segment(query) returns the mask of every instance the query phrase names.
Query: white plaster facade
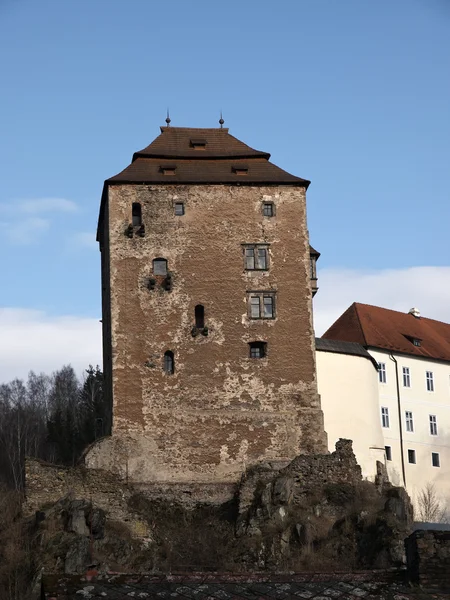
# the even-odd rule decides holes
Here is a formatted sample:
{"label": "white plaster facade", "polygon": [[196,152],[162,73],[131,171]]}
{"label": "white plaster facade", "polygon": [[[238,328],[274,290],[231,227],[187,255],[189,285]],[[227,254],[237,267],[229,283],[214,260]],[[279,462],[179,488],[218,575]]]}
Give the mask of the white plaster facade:
{"label": "white plaster facade", "polygon": [[[373,480],[376,474],[376,461],[385,462],[385,445],[379,416],[378,387],[378,371],[369,356],[355,355],[326,351],[316,347],[317,380],[324,418],[325,429],[328,436],[328,447],[330,452],[334,451],[336,441],[340,438],[352,439],[354,452],[362,471],[363,477]],[[319,347],[320,340],[316,340]],[[365,350],[360,346],[361,352]]]}
{"label": "white plaster facade", "polygon": [[[384,367],[385,378],[379,371],[379,411],[378,418],[381,425],[385,446],[390,447],[391,460],[386,460],[389,477],[394,485],[405,485],[417,508],[417,497],[427,484],[433,484],[439,501],[450,508],[450,363],[443,362],[368,348],[369,353]],[[382,408],[388,410],[389,423],[383,422]],[[396,364],[393,359],[397,360],[399,401],[397,394]],[[427,372],[432,373],[432,387],[427,381]],[[438,455],[434,459],[440,466],[433,466],[433,454]],[[435,417],[435,427],[430,422],[430,417]],[[403,481],[402,450],[403,456],[405,482]],[[409,451],[413,451],[416,456],[410,456]],[[401,434],[399,423],[399,415],[401,420]],[[415,458],[415,463],[409,461]]]}

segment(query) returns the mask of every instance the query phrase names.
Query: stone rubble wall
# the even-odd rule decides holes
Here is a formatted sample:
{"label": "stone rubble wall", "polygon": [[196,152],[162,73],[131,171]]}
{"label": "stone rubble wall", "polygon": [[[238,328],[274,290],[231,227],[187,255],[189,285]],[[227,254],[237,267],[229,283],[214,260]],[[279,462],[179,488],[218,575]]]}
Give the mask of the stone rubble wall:
{"label": "stone rubble wall", "polygon": [[450,590],[450,531],[426,530],[419,530],[412,533],[405,541],[408,571],[411,581],[418,583],[423,587],[444,590]]}

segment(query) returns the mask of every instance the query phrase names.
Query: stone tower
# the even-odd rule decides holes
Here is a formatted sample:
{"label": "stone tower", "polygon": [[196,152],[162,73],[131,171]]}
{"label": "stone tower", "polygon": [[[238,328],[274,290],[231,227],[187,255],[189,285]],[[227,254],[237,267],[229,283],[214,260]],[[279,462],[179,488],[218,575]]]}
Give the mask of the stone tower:
{"label": "stone tower", "polygon": [[112,400],[113,426],[111,437],[98,441],[85,457],[89,467],[106,467],[136,482],[224,483],[237,481],[245,468],[260,461],[285,462],[300,453],[327,451],[315,374],[314,339],[311,310],[310,255],[306,216],[306,192],[309,182],[286,172],[269,162],[270,154],[253,149],[229,134],[226,128],[203,129],[162,127],[160,135],[146,148],[134,154],[132,162],[125,170],[105,182],[98,227],[102,266],[104,371],[106,392]]}

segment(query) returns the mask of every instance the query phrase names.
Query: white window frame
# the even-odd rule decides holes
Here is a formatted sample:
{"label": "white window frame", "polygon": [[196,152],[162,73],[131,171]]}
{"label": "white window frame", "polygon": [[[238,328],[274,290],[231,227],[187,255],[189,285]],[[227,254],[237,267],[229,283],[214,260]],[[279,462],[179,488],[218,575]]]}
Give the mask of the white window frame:
{"label": "white window frame", "polygon": [[434,376],[432,371],[426,371],[426,385],[427,391],[432,392],[434,392]]}
{"label": "white window frame", "polygon": [[412,411],[405,411],[406,432],[410,432],[412,433],[414,432],[414,428],[413,415]]}
{"label": "white window frame", "polygon": [[386,370],[386,365],[385,363],[379,362],[378,364],[378,368],[379,382],[385,384],[387,383]]}
{"label": "white window frame", "polygon": [[406,366],[402,367],[403,381],[403,387],[410,388],[411,386],[411,382],[410,371],[409,367],[404,367]]}
{"label": "white window frame", "polygon": [[438,434],[437,423],[437,416],[435,415],[431,415],[430,413],[429,417],[429,421],[430,435],[435,436],[439,435]]}
{"label": "white window frame", "polygon": [[381,413],[382,427],[385,428],[390,428],[389,409],[388,407],[381,407]]}

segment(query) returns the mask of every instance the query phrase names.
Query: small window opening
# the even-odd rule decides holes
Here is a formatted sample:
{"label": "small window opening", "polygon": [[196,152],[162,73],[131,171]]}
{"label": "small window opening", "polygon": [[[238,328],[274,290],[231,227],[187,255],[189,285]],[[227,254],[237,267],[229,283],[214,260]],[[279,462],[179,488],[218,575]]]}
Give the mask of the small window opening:
{"label": "small window opening", "polygon": [[388,461],[392,461],[392,450],[391,446],[385,446],[386,460]]}
{"label": "small window opening", "polygon": [[176,202],[174,206],[174,211],[176,216],[183,216],[185,213],[184,207],[184,203],[182,202]]}
{"label": "small window opening", "polygon": [[415,450],[409,449],[408,450],[408,462],[412,464],[416,464],[416,454]]}
{"label": "small window opening", "polygon": [[202,305],[196,305],[195,308],[195,327],[199,329],[203,329],[205,327],[204,310],[204,306]]}
{"label": "small window opening", "polygon": [[166,165],[160,167],[160,171],[165,175],[175,175],[176,170],[176,166],[172,165]]}
{"label": "small window opening", "polygon": [[267,343],[265,342],[258,341],[256,342],[250,342],[249,345],[249,354],[250,358],[257,358],[257,359],[265,357],[267,353],[266,351],[267,347]]}
{"label": "small window opening", "polygon": [[421,340],[417,338],[414,338],[413,341],[414,346],[420,347],[421,345]]}
{"label": "small window opening", "polygon": [[232,172],[235,174],[240,175],[246,175],[248,172],[248,166],[233,166],[232,168]]}
{"label": "small window opening", "polygon": [[174,359],[174,355],[172,351],[166,351],[164,355],[164,369],[165,373],[170,375],[174,374],[175,366]]}
{"label": "small window opening", "polygon": [[142,215],[141,204],[139,203],[133,203],[132,206],[132,223],[133,227],[140,227],[142,224]]}
{"label": "small window opening", "polygon": [[195,149],[199,149],[202,150],[206,149],[206,140],[202,139],[191,139],[190,142],[190,146]]}
{"label": "small window opening", "polygon": [[271,202],[264,202],[263,205],[263,216],[268,217],[273,217],[274,215],[274,204]]}
{"label": "small window opening", "polygon": [[167,260],[163,258],[157,258],[153,260],[153,274],[156,275],[161,275],[166,276],[167,274]]}
{"label": "small window opening", "polygon": [[440,467],[440,458],[439,453],[434,453],[433,451],[432,456],[432,466],[435,467]]}

